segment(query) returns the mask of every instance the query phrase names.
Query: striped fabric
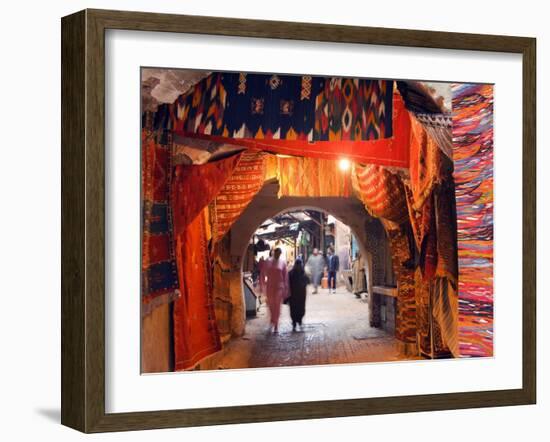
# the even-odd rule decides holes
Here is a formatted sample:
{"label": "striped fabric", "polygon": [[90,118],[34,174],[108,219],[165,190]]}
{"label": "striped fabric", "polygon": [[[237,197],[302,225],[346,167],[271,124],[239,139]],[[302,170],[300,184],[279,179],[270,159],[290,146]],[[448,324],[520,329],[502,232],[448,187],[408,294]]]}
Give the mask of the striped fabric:
{"label": "striped fabric", "polygon": [[464,357],[493,356],[493,85],[455,84],[452,86],[453,100],[453,153],[457,219],[459,282],[458,286],[459,308],[459,339],[460,355]]}
{"label": "striped fabric", "polygon": [[233,224],[246,208],[253,198],[263,186],[266,169],[266,154],[255,151],[245,151],[242,155],[233,173],[214,200],[214,216],[213,236],[215,242],[221,239],[229,230]]}
{"label": "striped fabric", "polygon": [[277,176],[279,184],[279,197],[285,196],[298,197],[349,197],[351,194],[351,184],[349,172],[341,172],[336,161],[317,158],[297,157],[291,157],[289,158],[278,158],[278,167]]}
{"label": "striped fabric", "polygon": [[352,181],[354,189],[370,214],[375,217],[383,218],[396,223],[403,223],[408,219],[408,215],[405,191],[404,186],[401,180],[397,175],[390,172],[384,167],[372,164],[361,165],[356,163],[352,172]]}

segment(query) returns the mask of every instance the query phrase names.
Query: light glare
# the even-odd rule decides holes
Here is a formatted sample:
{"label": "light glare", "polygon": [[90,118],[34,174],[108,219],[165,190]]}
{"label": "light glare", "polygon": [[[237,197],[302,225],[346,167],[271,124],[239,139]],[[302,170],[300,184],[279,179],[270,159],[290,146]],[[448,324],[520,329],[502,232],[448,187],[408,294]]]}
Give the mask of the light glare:
{"label": "light glare", "polygon": [[349,170],[351,165],[350,161],[349,160],[344,158],[339,160],[339,167],[341,171],[345,172]]}

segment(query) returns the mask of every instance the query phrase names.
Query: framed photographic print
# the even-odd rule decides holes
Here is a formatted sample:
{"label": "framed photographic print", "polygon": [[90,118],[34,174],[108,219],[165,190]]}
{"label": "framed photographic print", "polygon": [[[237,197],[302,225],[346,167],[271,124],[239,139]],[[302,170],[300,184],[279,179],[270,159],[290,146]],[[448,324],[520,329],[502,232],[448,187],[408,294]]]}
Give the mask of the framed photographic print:
{"label": "framed photographic print", "polygon": [[85,432],[113,431],[481,407],[532,404],[536,399],[535,303],[536,226],[535,211],[535,39],[515,37],[94,10],[87,10],[62,18],[62,423]]}

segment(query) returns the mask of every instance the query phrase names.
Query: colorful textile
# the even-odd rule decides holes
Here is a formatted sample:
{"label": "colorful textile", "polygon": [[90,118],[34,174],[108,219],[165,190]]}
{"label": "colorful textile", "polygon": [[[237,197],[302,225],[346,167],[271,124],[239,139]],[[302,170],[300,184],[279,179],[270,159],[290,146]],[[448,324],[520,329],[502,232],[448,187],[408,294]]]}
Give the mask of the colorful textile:
{"label": "colorful textile", "polygon": [[[175,140],[185,140],[186,146],[206,149],[211,152],[238,146],[244,148],[288,155],[329,159],[339,159],[343,157],[357,161],[388,166],[409,168],[410,117],[399,94],[395,94],[393,98],[393,123],[395,128],[393,137],[366,141],[356,140],[330,141],[310,141],[299,137],[291,139],[287,139],[229,138],[227,136],[209,135],[174,130]],[[195,139],[195,144],[189,141]]]}
{"label": "colorful textile", "polygon": [[181,290],[181,296],[175,301],[173,314],[174,324],[174,345],[175,371],[184,370],[192,368],[205,357],[221,349],[221,343],[215,317],[212,284],[212,269],[208,250],[206,225],[205,218],[208,212],[204,209],[201,214],[195,217],[185,229],[176,236],[176,252],[178,267],[178,274]]}
{"label": "colorful textile", "polygon": [[456,289],[456,283],[444,277],[435,277],[430,284],[430,292],[432,309],[434,324],[433,328],[434,336],[434,347],[433,352],[435,357],[444,356],[450,352],[454,357],[460,357],[458,342],[458,295]]}
{"label": "colorful textile", "polygon": [[217,73],[210,75],[195,85],[190,92],[179,97],[172,108],[159,109],[161,114],[155,118],[154,125],[189,133],[237,138],[325,141],[358,140],[364,141],[392,137],[392,103],[393,81],[268,74],[240,73]]}
{"label": "colorful textile", "polygon": [[224,81],[224,74],[220,73],[213,73],[195,84],[186,94],[180,95],[172,105],[168,105],[166,110],[159,108],[156,114],[168,114],[161,120],[158,116],[155,120],[155,124],[169,125],[171,129],[176,131],[181,130],[186,132],[213,135],[222,135],[226,131],[224,117],[225,111],[228,104],[227,99],[228,97],[226,85]]}
{"label": "colorful textile", "polygon": [[245,151],[241,156],[239,161],[232,174],[214,200],[214,212],[213,235],[215,243],[221,239],[229,230],[233,224],[245,209],[264,184],[265,173],[265,154],[261,152]]}
{"label": "colorful textile", "polygon": [[401,178],[397,175],[392,173],[385,168],[374,164],[367,164],[365,165],[355,164],[352,173],[352,181],[354,189],[367,210],[372,216],[386,219],[398,223],[405,222],[408,218],[405,190]]}
{"label": "colorful textile", "polygon": [[286,196],[298,197],[349,197],[351,194],[351,180],[349,172],[343,172],[339,169],[337,161],[331,160],[327,160],[316,158],[307,158],[296,157],[282,158],[278,157],[278,171],[277,176],[279,184],[279,197]]}
{"label": "colorful textile", "polygon": [[459,350],[462,357],[493,356],[493,86],[476,84],[453,84],[453,150],[457,221],[459,282],[458,287],[459,309]]}
{"label": "colorful textile", "polygon": [[437,267],[435,271],[436,276],[447,279],[456,285],[458,277],[457,235],[457,231],[455,193],[453,182],[449,179],[435,189],[434,194],[435,236],[437,239]]}
{"label": "colorful textile", "polygon": [[396,306],[395,331],[396,337],[402,341],[408,343],[415,343],[417,334],[416,315],[415,284],[408,235],[404,232],[400,230],[393,230],[388,232],[388,237],[390,244],[392,259],[392,264],[397,280],[397,284],[398,292]]}
{"label": "colorful textile", "polygon": [[174,176],[172,186],[174,226],[176,235],[181,233],[202,210],[215,198],[234,171],[241,158],[241,153],[225,159],[212,162],[202,165],[179,165],[174,168]]}
{"label": "colorful textile", "polygon": [[155,307],[176,299],[179,294],[176,264],[173,246],[173,240],[172,217],[169,194],[170,184],[170,155],[171,135],[165,131],[153,132],[143,130],[141,147],[142,151],[142,215],[143,219],[142,242],[141,290],[142,298],[142,314],[149,314]]}
{"label": "colorful textile", "polygon": [[419,349],[424,355],[434,358],[447,357],[451,356],[458,357],[458,330],[457,319],[458,315],[457,294],[453,287],[446,278],[435,278],[425,281],[419,267],[415,272],[416,321],[417,329],[417,337]]}
{"label": "colorful textile", "polygon": [[417,210],[420,209],[426,200],[431,194],[435,185],[441,181],[442,158],[442,154],[435,140],[430,136],[421,123],[411,116],[410,149],[410,184],[412,195],[413,208]]}
{"label": "colorful textile", "polygon": [[415,210],[413,202],[412,193],[408,187],[405,188],[409,217],[415,244],[420,253],[419,265],[426,280],[435,276],[444,277],[456,283],[458,276],[457,251],[456,224],[456,215],[454,189],[451,179],[447,179],[435,188],[429,198],[425,200],[420,210]]}
{"label": "colorful textile", "polygon": [[432,355],[431,334],[431,311],[430,288],[430,284],[424,280],[421,269],[418,266],[414,273],[415,285],[416,318],[417,338],[418,346],[421,353],[431,356]]}
{"label": "colorful textile", "polygon": [[314,84],[320,82],[321,91],[316,95],[315,104],[315,121],[312,141],[370,140],[390,137],[392,133],[392,125],[393,81],[371,80],[343,78],[325,78],[313,77]]}
{"label": "colorful textile", "polygon": [[448,114],[415,114],[414,117],[423,126],[427,133],[435,142],[441,151],[450,159],[452,159],[453,146],[452,139],[452,115]]}
{"label": "colorful textile", "polygon": [[[225,130],[229,137],[237,138],[278,139],[308,139],[313,140],[314,110],[314,96],[324,80],[320,77],[242,73],[225,73],[213,75],[221,75],[227,92],[227,101],[226,112],[223,117]],[[307,79],[308,93],[302,94],[302,83]]]}

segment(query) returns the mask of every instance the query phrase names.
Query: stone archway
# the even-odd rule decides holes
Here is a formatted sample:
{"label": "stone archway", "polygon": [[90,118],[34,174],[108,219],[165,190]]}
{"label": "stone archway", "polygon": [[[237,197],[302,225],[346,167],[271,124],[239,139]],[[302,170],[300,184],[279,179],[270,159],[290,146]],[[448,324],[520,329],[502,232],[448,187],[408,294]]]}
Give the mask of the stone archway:
{"label": "stone archway", "polygon": [[[252,236],[259,225],[267,219],[293,208],[305,208],[326,211],[349,227],[357,239],[361,252],[367,259],[367,265],[372,266],[372,258],[368,247],[366,222],[375,220],[366,211],[362,203],[355,197],[344,198],[340,197],[278,197],[279,186],[277,180],[271,180],[266,183],[231,228],[230,239],[231,270],[229,274],[230,299],[232,304],[231,325],[232,334],[238,336],[244,333],[246,318],[244,302],[242,275],[242,258]],[[373,275],[370,270],[368,275]]]}

